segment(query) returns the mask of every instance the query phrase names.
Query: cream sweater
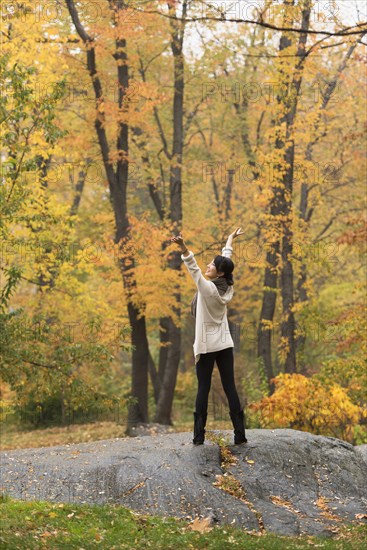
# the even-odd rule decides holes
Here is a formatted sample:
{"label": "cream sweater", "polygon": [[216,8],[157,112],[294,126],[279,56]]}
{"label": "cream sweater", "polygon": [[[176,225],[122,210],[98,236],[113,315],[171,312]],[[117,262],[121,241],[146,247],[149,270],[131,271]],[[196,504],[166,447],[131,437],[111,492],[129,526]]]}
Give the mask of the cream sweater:
{"label": "cream sweater", "polygon": [[[216,285],[209,280],[205,279],[191,250],[187,256],[181,255],[181,258],[184,262],[197,287],[198,291],[195,325],[195,341],[193,345],[195,360],[195,365],[198,361],[201,353],[206,353],[220,350],[235,346],[230,333],[227,317],[227,305],[232,298],[234,293],[233,286],[229,287],[224,295],[221,297],[218,291]],[[233,251],[233,247],[224,247],[222,250],[222,255],[230,258]]]}

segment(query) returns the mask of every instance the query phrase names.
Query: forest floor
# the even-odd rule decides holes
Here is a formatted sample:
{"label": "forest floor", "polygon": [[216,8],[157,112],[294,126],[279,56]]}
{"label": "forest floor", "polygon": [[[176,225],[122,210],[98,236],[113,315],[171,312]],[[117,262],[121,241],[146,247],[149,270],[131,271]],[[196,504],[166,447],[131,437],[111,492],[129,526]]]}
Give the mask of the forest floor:
{"label": "forest floor", "polygon": [[[11,450],[26,448],[35,448],[61,445],[125,437],[126,425],[117,423],[113,421],[102,421],[80,424],[71,424],[64,427],[59,426],[44,428],[23,430],[11,425],[3,425],[0,429],[0,451]],[[151,424],[150,433],[152,434],[163,431],[167,433],[191,431],[193,427],[192,422],[180,422],[171,427],[160,427],[155,424]],[[207,426],[208,430],[214,429],[223,430],[231,429],[231,425],[229,421],[208,421]]]}
{"label": "forest floor", "polygon": [[73,424],[63,427],[57,426],[53,427],[25,430],[10,427],[1,431],[0,446],[0,450],[10,450],[14,449],[53,446],[75,443],[79,443],[119,437],[124,437],[125,427],[114,422],[105,422],[107,421],[81,424]]}

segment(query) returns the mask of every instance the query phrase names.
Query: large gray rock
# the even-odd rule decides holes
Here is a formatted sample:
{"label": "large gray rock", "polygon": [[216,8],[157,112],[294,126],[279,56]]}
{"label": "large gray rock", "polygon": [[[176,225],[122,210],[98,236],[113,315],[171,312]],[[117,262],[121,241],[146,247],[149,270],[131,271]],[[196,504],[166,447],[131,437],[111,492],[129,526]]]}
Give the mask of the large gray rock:
{"label": "large gray rock", "polygon": [[[330,535],[336,525],[355,520],[357,515],[367,513],[367,464],[365,460],[365,446],[355,447],[340,440],[289,429],[278,430],[247,430],[248,443],[240,446],[228,445],[234,458],[231,464],[222,461],[220,446],[207,440],[203,446],[192,446],[192,433],[179,433],[108,440],[54,447],[0,452],[2,490],[9,495],[26,500],[47,500],[55,502],[102,503],[117,503],[141,512],[190,519],[210,516],[215,523],[237,525],[247,530],[266,531],[291,535],[305,534]],[[213,484],[221,480],[229,479],[237,485],[235,496]],[[213,434],[226,436],[232,442],[233,434],[226,431]]]}

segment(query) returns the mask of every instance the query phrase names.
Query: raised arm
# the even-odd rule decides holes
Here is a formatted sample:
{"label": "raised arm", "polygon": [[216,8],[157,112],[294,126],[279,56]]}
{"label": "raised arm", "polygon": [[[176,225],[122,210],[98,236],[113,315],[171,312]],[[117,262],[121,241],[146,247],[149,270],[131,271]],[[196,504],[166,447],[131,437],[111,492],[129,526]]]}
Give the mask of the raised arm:
{"label": "raised arm", "polygon": [[180,246],[182,254],[181,257],[184,262],[198,289],[203,295],[208,296],[215,296],[217,292],[215,285],[209,281],[205,279],[197,263],[193,252],[188,250],[185,244],[181,233],[177,236],[171,238],[171,241],[176,242]]}
{"label": "raised arm", "polygon": [[234,232],[233,232],[228,236],[227,241],[225,246],[222,250],[222,255],[229,258],[232,256],[233,248],[233,239],[242,234],[244,234],[244,232],[241,227],[237,227]]}

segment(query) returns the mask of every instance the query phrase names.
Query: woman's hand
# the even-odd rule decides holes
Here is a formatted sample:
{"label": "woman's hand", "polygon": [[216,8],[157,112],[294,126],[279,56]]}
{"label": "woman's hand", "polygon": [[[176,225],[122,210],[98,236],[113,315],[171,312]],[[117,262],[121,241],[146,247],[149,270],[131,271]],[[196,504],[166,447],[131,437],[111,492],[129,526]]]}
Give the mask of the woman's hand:
{"label": "woman's hand", "polygon": [[234,232],[229,235],[233,237],[231,238],[235,238],[239,236],[240,235],[244,234],[244,232],[241,227],[237,227]]}
{"label": "woman's hand", "polygon": [[233,243],[233,239],[239,236],[240,235],[244,234],[244,232],[241,227],[237,227],[234,232],[233,232],[229,235],[226,243],[226,247],[232,247]]}
{"label": "woman's hand", "polygon": [[180,247],[182,252],[186,252],[187,250],[187,248],[184,242],[183,237],[181,231],[178,236],[171,237],[170,240],[173,242],[177,243]]}

